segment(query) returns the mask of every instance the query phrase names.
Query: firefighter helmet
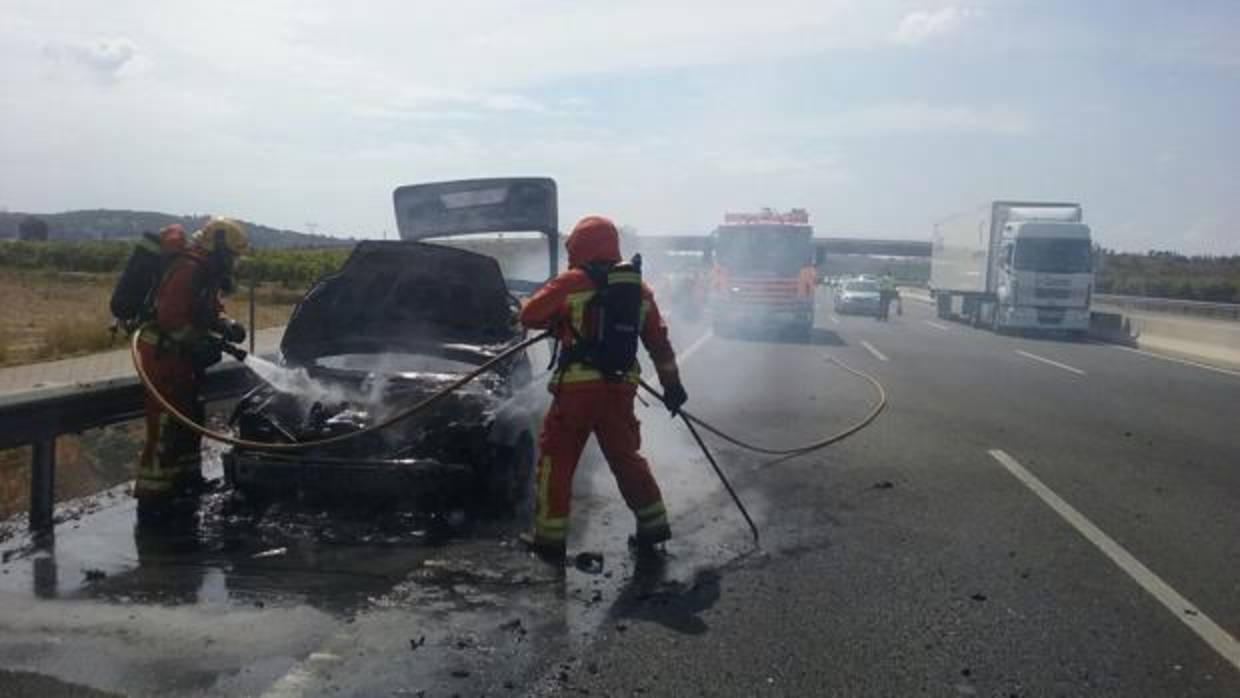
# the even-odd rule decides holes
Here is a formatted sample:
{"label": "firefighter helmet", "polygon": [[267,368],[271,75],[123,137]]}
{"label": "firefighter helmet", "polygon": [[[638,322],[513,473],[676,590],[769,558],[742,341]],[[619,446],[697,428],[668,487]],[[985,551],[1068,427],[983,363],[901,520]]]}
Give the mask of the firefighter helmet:
{"label": "firefighter helmet", "polygon": [[208,251],[216,251],[218,245],[222,244],[224,249],[238,256],[246,254],[249,249],[248,237],[242,226],[232,219],[220,217],[212,217],[201,229],[194,234],[195,241],[203,248]]}

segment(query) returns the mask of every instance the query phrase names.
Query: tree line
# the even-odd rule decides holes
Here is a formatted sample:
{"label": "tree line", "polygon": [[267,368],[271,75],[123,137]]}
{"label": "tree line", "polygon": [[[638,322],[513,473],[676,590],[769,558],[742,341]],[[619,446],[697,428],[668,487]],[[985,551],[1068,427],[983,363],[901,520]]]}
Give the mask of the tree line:
{"label": "tree line", "polygon": [[[1240,303],[1240,256],[1187,256],[1167,251],[1150,251],[1144,254],[1119,252],[1096,246],[1094,253],[1097,293],[1142,296],[1172,299]],[[100,273],[117,273],[122,269],[132,248],[132,241],[0,241],[0,268]],[[352,244],[345,247],[289,249],[257,249],[242,262],[239,272],[242,279],[279,283],[287,287],[303,287],[340,268],[352,249]],[[928,262],[924,260],[869,260],[862,269],[827,258],[827,272],[840,273],[847,267],[849,272],[892,273],[909,281],[928,276]]]}
{"label": "tree line", "polygon": [[1095,247],[1095,286],[1098,293],[1226,303],[1240,303],[1240,255],[1226,256],[1188,256],[1169,251],[1152,250],[1144,254],[1118,252]]}
{"label": "tree line", "polygon": [[[0,268],[98,273],[120,273],[133,248],[133,243],[124,241],[86,241],[80,242],[58,241],[0,241]],[[349,247],[301,249],[257,249],[240,262],[238,273],[243,282],[253,279],[259,282],[276,282],[288,287],[303,287],[340,268],[353,248]]]}

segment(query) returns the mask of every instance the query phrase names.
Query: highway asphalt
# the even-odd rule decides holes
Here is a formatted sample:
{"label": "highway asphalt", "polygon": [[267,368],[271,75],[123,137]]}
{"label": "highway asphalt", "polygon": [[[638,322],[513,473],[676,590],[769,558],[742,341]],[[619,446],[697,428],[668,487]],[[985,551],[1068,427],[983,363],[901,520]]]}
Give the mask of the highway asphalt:
{"label": "highway asphalt", "polygon": [[213,498],[190,532],[134,533],[132,504],[118,491],[67,507],[53,545],[14,533],[0,544],[0,666],[35,695],[84,695],[85,688],[129,695],[315,695],[1240,696],[1240,465],[1240,374],[1214,371],[1105,345],[997,335],[934,318],[931,306],[911,301],[889,323],[834,315],[824,297],[811,341],[712,337],[701,326],[676,328],[692,410],[725,429],[772,446],[796,445],[841,430],[865,414],[877,398],[870,384],[827,360],[831,356],[882,381],[889,407],[870,428],[828,450],[781,460],[710,442],[762,530],[758,547],[685,430],[655,406],[641,409],[646,449],[664,488],[676,536],[665,559],[637,561],[625,548],[631,521],[604,466],[590,456],[579,471],[570,549],[601,553],[602,568],[571,567],[562,575],[516,550],[513,521],[336,524],[320,512],[289,511],[284,520],[247,521]]}
{"label": "highway asphalt", "polygon": [[[855,415],[854,392],[865,389],[812,359],[827,352],[883,381],[891,406],[874,426],[831,450],[771,465],[744,453],[722,453],[747,499],[779,503],[763,520],[765,554],[726,566],[693,635],[648,621],[604,641],[590,653],[597,672],[557,692],[567,696],[582,688],[596,695],[733,695],[1240,696],[1240,612],[1240,422],[1240,374],[1221,373],[1102,345],[996,335],[934,318],[930,305],[906,301],[904,314],[887,323],[821,312],[818,346],[772,346],[755,341],[713,340],[686,367],[700,413],[727,415],[732,427],[772,443],[803,439],[838,425],[841,411]],[[709,377],[728,364],[745,368],[727,373],[735,383],[719,398]],[[1050,506],[1027,483],[1037,481],[1061,509]],[[1024,481],[1005,468],[999,458],[1016,462]],[[824,410],[839,401],[851,407]]]}

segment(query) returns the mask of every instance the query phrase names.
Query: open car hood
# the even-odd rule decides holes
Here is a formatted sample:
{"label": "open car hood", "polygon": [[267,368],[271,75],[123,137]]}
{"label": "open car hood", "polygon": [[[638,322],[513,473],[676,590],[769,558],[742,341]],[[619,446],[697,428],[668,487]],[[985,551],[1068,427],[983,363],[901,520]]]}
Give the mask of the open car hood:
{"label": "open car hood", "polygon": [[519,335],[515,302],[506,287],[498,263],[492,258],[463,250],[412,241],[364,241],[358,244],[339,272],[325,278],[309,290],[294,311],[282,338],[281,350],[286,362],[306,364],[321,356],[342,353],[410,349],[449,344],[491,345],[509,342]]}

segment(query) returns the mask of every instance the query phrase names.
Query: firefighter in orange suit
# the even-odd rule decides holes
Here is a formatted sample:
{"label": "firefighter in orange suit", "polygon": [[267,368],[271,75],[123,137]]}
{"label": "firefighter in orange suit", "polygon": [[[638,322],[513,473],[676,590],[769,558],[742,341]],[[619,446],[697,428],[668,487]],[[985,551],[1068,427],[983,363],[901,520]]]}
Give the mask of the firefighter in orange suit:
{"label": "firefighter in orange suit", "polygon": [[[245,337],[244,327],[222,315],[221,294],[232,290],[234,261],[248,250],[248,240],[241,226],[228,218],[213,218],[178,252],[168,254],[166,266],[155,292],[152,318],[139,331],[139,356],[144,369],[159,394],[196,423],[202,423],[204,411],[198,394],[205,369],[221,359],[220,341],[241,342]],[[200,436],[174,419],[148,393],[145,406],[146,440],[141,452],[133,491],[143,514],[146,509],[156,510],[179,495],[193,492],[202,486]],[[175,238],[177,231],[161,230],[161,244]]]}
{"label": "firefighter in orange suit", "polygon": [[[635,544],[645,550],[671,538],[667,512],[658,486],[644,457],[640,453],[640,424],[634,413],[634,402],[640,370],[634,354],[631,367],[618,378],[609,379],[587,361],[561,361],[548,386],[555,397],[541,428],[537,469],[535,519],[528,541],[535,552],[548,557],[562,557],[565,552],[574,471],[589,436],[593,433],[636,520]],[[587,270],[614,268],[621,260],[617,227],[602,216],[587,216],[577,223],[566,242],[569,270],[555,277],[529,299],[521,310],[520,320],[525,327],[554,330],[563,356],[572,356],[575,343],[592,334],[590,324],[598,321],[589,304],[598,286]],[[641,284],[639,334],[658,374],[667,405],[674,415],[687,400],[666,326],[648,286]]]}

